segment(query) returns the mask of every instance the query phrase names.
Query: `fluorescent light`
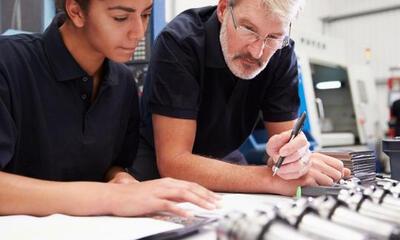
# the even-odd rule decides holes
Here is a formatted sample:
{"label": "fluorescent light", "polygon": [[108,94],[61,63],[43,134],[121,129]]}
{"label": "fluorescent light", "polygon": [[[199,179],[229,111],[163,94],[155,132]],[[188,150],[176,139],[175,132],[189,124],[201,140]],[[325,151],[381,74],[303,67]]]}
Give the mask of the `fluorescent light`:
{"label": "fluorescent light", "polygon": [[320,82],[316,84],[316,88],[322,90],[332,89],[336,89],[341,88],[342,85],[340,81],[328,81],[324,82]]}

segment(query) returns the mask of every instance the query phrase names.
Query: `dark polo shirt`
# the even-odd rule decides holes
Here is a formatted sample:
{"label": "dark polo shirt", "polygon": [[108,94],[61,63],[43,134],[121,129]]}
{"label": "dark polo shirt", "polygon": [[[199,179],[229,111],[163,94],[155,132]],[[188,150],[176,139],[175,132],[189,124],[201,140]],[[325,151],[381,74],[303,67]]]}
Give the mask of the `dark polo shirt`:
{"label": "dark polo shirt", "polygon": [[95,101],[90,101],[93,88],[92,78],[79,66],[65,46],[58,28],[63,23],[63,16],[58,15],[44,34],[18,35],[7,37],[0,37],[0,170],[7,172],[41,179],[67,181],[100,181],[104,179],[104,175],[111,166],[129,167],[136,155],[139,132],[139,115],[137,90],[130,72],[125,66],[106,59],[104,63],[104,77]]}
{"label": "dark polo shirt", "polygon": [[196,136],[193,148],[193,153],[216,158],[222,158],[240,146],[251,133],[261,111],[265,121],[278,122],[296,119],[299,106],[297,60],[293,49],[294,43],[276,52],[264,70],[252,80],[242,80],[234,76],[225,63],[219,39],[220,25],[216,13],[216,6],[187,10],[171,21],[159,35],[152,49],[152,56],[144,89],[144,94],[141,105],[143,120],[141,127],[141,136],[149,145],[153,146],[153,136],[151,118],[153,113],[175,118],[196,120],[197,124]]}

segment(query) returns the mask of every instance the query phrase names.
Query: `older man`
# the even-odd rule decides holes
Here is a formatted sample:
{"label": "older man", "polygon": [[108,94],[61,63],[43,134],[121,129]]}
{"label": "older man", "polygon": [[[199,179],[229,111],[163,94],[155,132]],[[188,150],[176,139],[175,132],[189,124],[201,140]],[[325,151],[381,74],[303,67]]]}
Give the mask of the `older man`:
{"label": "older man", "polygon": [[[171,21],[161,33],[155,43],[142,103],[143,119],[138,157],[133,167],[139,172],[148,172],[142,179],[167,176],[194,181],[216,191],[253,192],[267,192],[288,195],[293,194],[297,186],[312,185],[330,185],[349,172],[339,160],[319,154],[308,152],[309,145],[303,133],[288,143],[287,142],[298,112],[299,100],[297,91],[298,81],[297,63],[294,51],[294,43],[289,38],[291,23],[297,15],[302,4],[300,0],[220,0],[218,6],[187,10]],[[286,157],[283,165],[276,176],[272,176],[271,166],[243,166],[215,160],[221,159],[239,147],[251,133],[261,110],[266,128],[271,137],[267,144],[267,152],[273,164],[281,156]]]}

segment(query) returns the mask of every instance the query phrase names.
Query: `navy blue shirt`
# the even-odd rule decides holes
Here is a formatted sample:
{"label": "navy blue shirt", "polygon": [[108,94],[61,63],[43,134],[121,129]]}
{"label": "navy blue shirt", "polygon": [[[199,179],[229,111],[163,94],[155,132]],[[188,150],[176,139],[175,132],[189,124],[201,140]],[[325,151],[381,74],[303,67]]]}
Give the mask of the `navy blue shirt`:
{"label": "navy blue shirt", "polygon": [[261,110],[265,121],[276,122],[292,120],[297,117],[299,103],[297,61],[293,50],[294,44],[277,51],[273,56],[266,67],[258,76],[251,80],[242,80],[234,76],[225,63],[219,39],[220,29],[220,23],[217,18],[216,7],[207,7],[203,8],[187,10],[171,21],[159,35],[152,49],[152,56],[144,89],[144,94],[142,103],[143,121],[141,128],[141,134],[149,144],[153,144],[151,117],[152,113],[176,118],[196,120],[197,124],[193,153],[218,158],[222,158],[239,147],[251,133]]}
{"label": "navy blue shirt", "polygon": [[93,102],[90,101],[93,88],[92,79],[77,63],[64,45],[58,27],[63,23],[63,16],[57,16],[44,34],[18,35],[0,38],[0,170],[11,173],[47,180],[74,181],[80,180],[91,181],[101,181],[109,168],[113,166],[129,167],[136,155],[139,132],[139,115],[137,90],[131,74],[127,67],[106,59],[103,65],[104,74],[100,88],[96,98]]}

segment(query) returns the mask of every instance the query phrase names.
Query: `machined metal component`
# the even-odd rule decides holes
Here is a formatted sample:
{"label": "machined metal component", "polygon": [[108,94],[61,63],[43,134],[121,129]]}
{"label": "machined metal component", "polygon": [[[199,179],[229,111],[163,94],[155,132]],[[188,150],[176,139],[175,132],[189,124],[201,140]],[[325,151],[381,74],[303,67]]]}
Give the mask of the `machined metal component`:
{"label": "machined metal component", "polygon": [[323,217],[341,225],[349,227],[355,229],[357,229],[363,232],[367,232],[375,239],[400,239],[400,229],[394,224],[382,221],[366,216],[364,216],[352,210],[343,202],[331,196],[322,196],[317,198],[310,200],[311,204],[319,213]]}

